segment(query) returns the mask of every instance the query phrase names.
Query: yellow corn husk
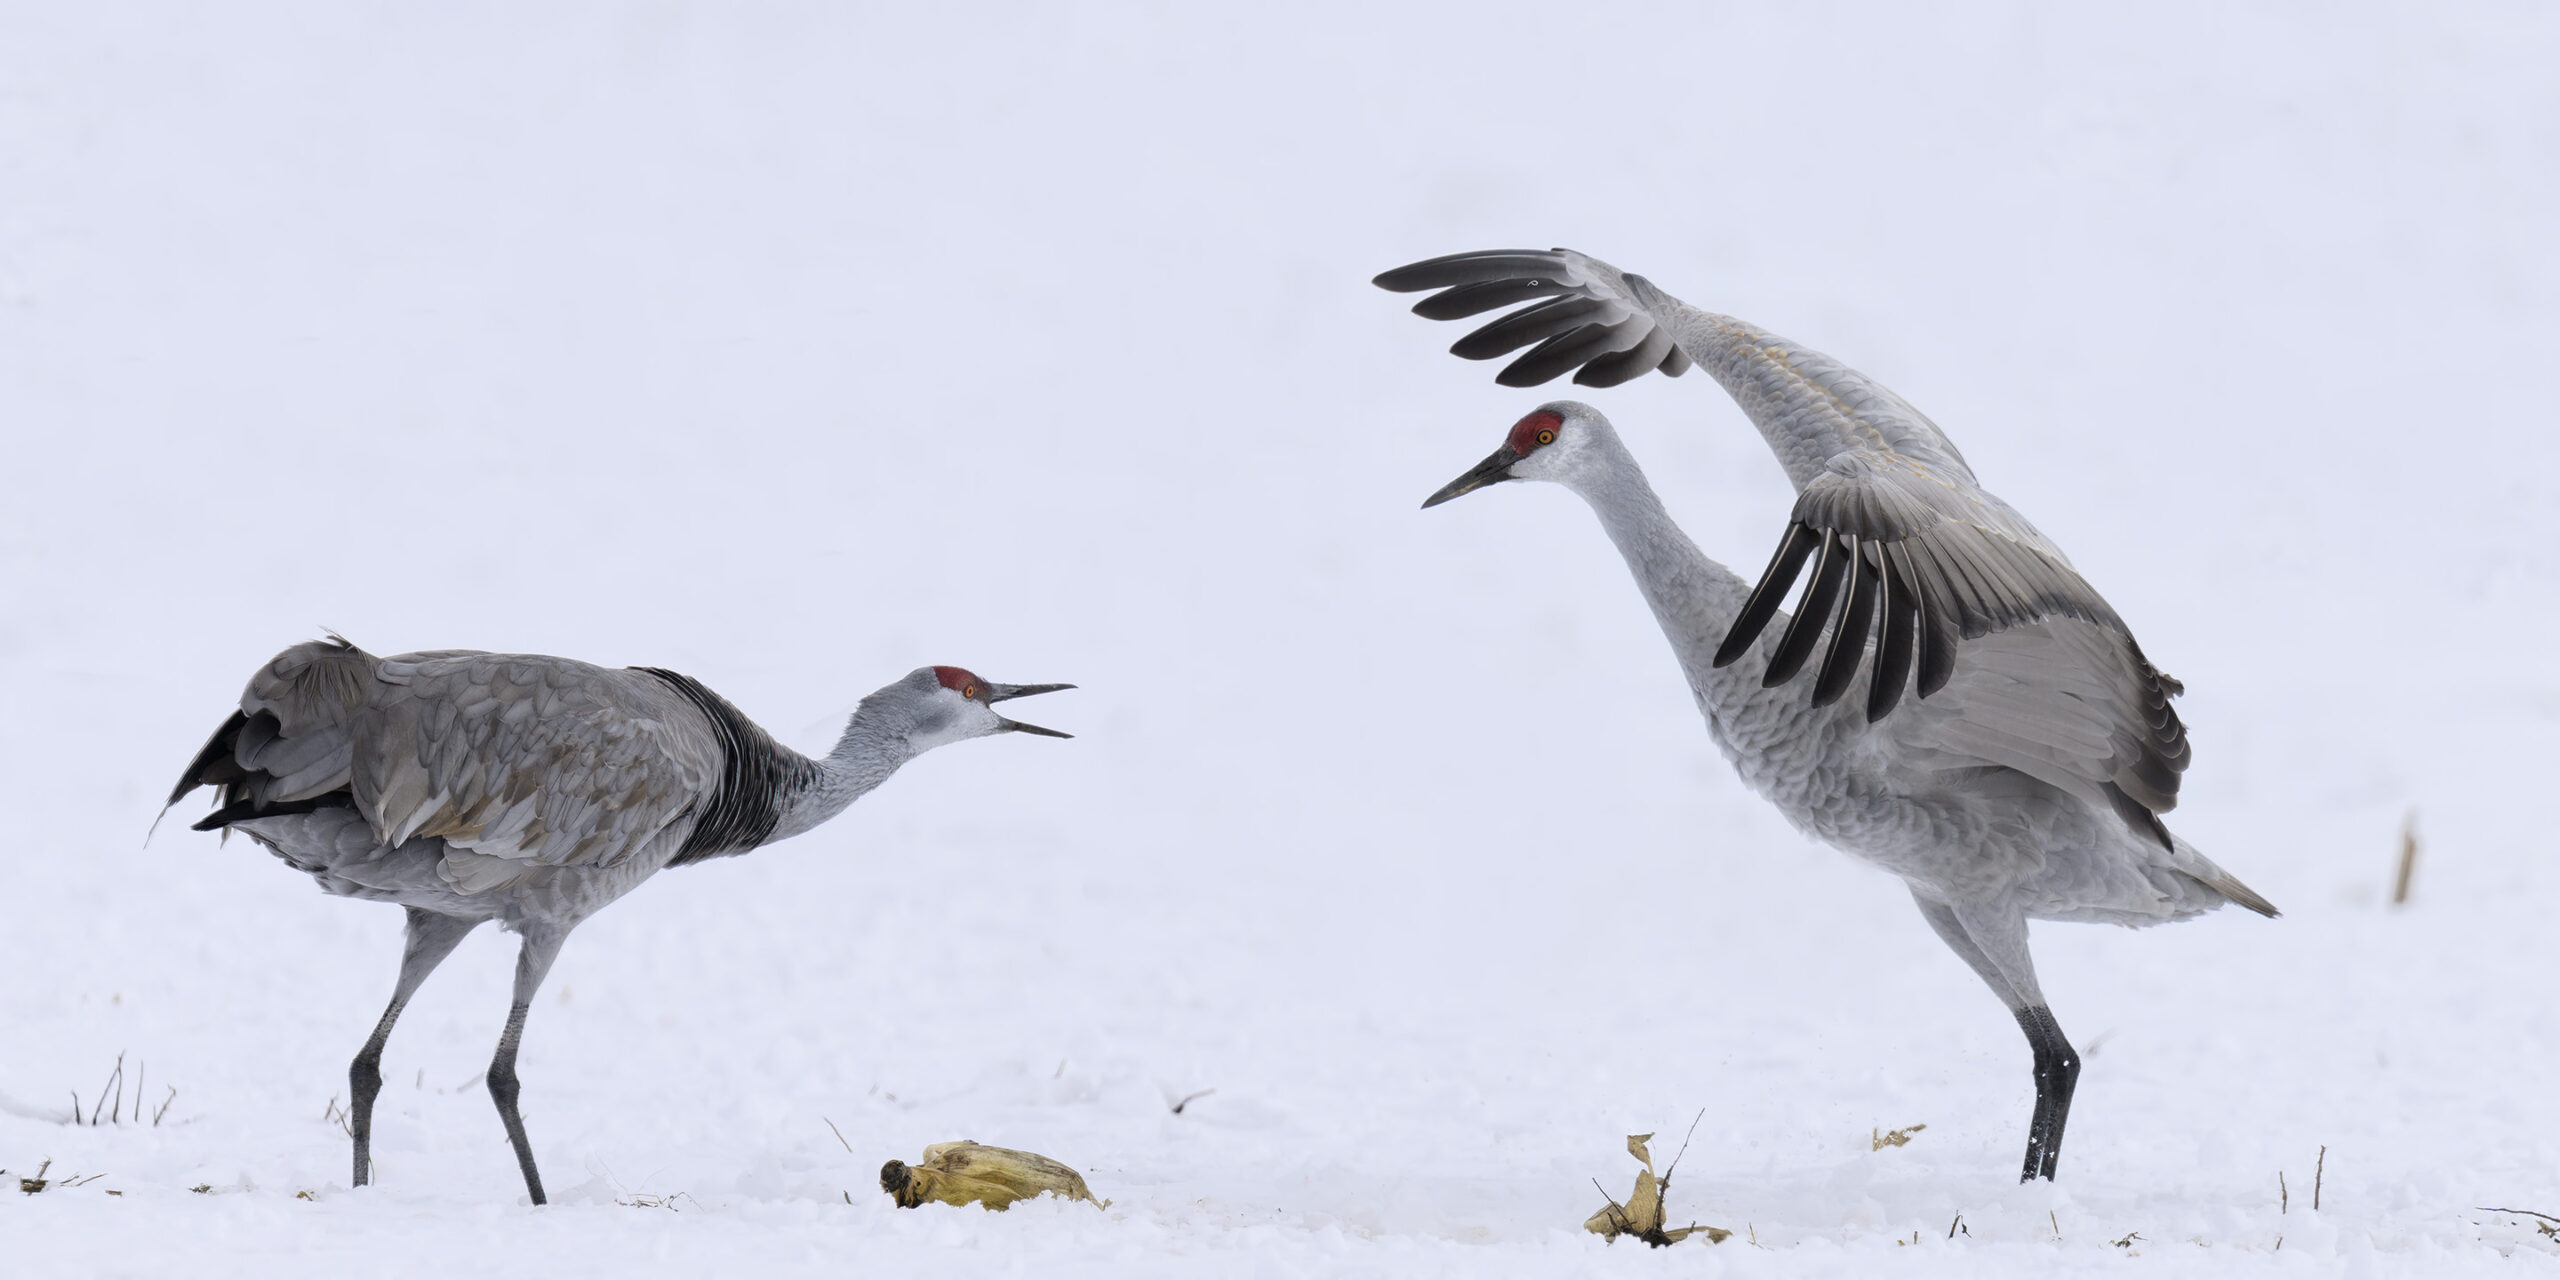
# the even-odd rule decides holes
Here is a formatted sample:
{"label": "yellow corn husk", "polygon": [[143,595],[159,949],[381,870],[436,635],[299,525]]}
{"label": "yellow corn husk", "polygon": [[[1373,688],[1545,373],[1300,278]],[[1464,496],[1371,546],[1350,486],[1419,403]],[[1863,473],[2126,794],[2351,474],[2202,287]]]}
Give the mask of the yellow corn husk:
{"label": "yellow corn husk", "polygon": [[1097,1199],[1078,1172],[1050,1158],[1033,1153],[983,1145],[967,1140],[930,1145],[916,1165],[892,1159],[881,1168],[881,1186],[901,1207],[914,1208],[930,1200],[957,1205],[977,1203],[991,1210],[1002,1210],[1019,1200],[1052,1193],[1063,1199],[1082,1200],[1107,1208],[1109,1202]]}

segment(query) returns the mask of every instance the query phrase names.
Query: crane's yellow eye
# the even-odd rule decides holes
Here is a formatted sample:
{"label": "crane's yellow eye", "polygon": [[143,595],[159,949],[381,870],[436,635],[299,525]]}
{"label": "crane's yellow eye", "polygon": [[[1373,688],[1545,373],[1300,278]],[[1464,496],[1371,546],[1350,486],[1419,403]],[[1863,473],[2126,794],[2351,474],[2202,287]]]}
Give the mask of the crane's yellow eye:
{"label": "crane's yellow eye", "polygon": [[1542,430],[1537,433],[1536,438],[1538,444],[1542,446],[1553,444],[1555,438],[1555,432],[1551,430]]}
{"label": "crane's yellow eye", "polygon": [[975,699],[978,694],[978,686],[972,683],[965,686],[961,691],[964,698],[971,699]]}

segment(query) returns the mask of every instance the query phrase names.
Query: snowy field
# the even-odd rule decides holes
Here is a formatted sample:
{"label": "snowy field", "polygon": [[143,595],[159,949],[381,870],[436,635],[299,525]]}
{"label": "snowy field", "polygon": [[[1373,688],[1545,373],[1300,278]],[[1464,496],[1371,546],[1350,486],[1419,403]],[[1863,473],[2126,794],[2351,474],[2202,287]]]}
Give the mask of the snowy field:
{"label": "snowy field", "polygon": [[[16,1275],[853,1275],[1897,1276],[2550,1274],[2560,1243],[2502,1207],[2560,1214],[2560,876],[2549,819],[2560,718],[2550,376],[2560,339],[2560,19],[2548,5],[2304,6],[1029,7],[836,6],[210,6],[0,5],[0,808],[0,1270]],[[2087,1059],[2057,1186],[2014,1184],[2031,1092],[2022,1037],[1887,877],[1793,833],[1717,757],[1615,552],[1572,497],[1524,485],[1417,512],[1547,392],[1504,390],[1368,277],[1456,249],[1572,245],[1845,359],[1929,411],[1993,487],[2055,535],[2177,676],[2197,750],[2174,826],[2284,908],[2149,931],[2040,925],[2043,985]],[[1078,739],[997,738],[935,753],[811,836],[654,880],[573,937],[528,1026],[522,1104],[555,1203],[531,1208],[479,1079],[504,1016],[514,940],[483,930],[425,988],[389,1046],[372,1187],[353,1191],[335,1105],[397,965],[399,912],[325,897],[250,844],[151,824],[158,801],[259,661],[329,627],[379,652],[467,645],[669,666],[703,679],[799,748],[823,749],[860,695],[924,662],[1083,687],[1024,712]],[[1705,550],[1756,573],[1792,496],[1763,444],[1697,375],[1594,392]],[[876,1169],[959,1137],[1040,1151],[1080,1168],[1112,1206],[895,1209]],[[1702,1114],[1670,1210],[1736,1235],[1658,1253],[1578,1229],[1635,1172],[1622,1140]],[[158,1117],[74,1127],[120,1055]],[[2409,904],[2389,903],[2404,821],[2422,841]]]}

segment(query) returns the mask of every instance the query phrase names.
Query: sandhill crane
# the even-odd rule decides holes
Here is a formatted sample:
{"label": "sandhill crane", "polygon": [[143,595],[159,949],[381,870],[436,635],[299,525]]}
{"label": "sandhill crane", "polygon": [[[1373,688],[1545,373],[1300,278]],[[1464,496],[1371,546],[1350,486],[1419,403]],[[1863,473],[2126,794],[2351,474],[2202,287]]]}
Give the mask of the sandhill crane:
{"label": "sandhill crane", "polygon": [[396,1019],[421,983],[473,928],[490,919],[522,936],[511,1010],[486,1079],[534,1204],[546,1199],[517,1106],[516,1056],[529,1005],[570,931],[662,868],[744,852],[815,828],[882,783],[904,763],[939,745],[1005,732],[1071,736],[999,716],[993,703],[1074,686],[998,684],[951,665],[921,668],[863,698],[831,754],[815,761],[787,748],[698,680],[660,668],[610,669],[559,657],[452,650],[377,657],[335,637],[287,648],[252,677],[238,706],[179,779],[171,805],[198,786],[218,787],[221,806],[193,828],[244,832],[333,895],[401,903],[407,910],[406,949],[390,1003],[350,1067],[354,1185],[370,1181],[370,1117],[381,1080],[379,1060]]}
{"label": "sandhill crane", "polygon": [[[1755,586],[1704,555],[1673,522],[1605,416],[1580,402],[1549,402],[1515,423],[1501,448],[1423,503],[1426,508],[1506,479],[1556,481],[1592,506],[1668,637],[1711,735],[1748,783],[1801,829],[1901,876],[1930,926],[2008,1006],[2031,1043],[2036,1091],[2022,1179],[2053,1178],[2079,1063],[2038,988],[2027,940],[2029,918],[2144,925],[2185,918],[2231,902],[2273,917],[2274,907],[2162,825],[2190,756],[2184,729],[2168,700],[2183,689],[2146,659],[2124,623],[2047,537],[1978,483],[1951,441],[1901,397],[1828,357],[1733,318],[1698,310],[1600,261],[1561,249],[1457,254],[1386,271],[1374,283],[1396,292],[1440,289],[1412,309],[1428,319],[1454,319],[1543,299],[1479,328],[1451,348],[1460,357],[1487,360],[1537,342],[1496,377],[1503,386],[1532,386],[1577,368],[1575,382],[1606,388],[1658,368],[1672,377],[1700,364],[1736,399],[1776,453],[1800,495],[1775,557]],[[1773,632],[1785,593],[1819,553],[1793,616]],[[1862,664],[1871,673],[1863,700],[1841,701]],[[1811,691],[1788,685],[1820,653]]]}

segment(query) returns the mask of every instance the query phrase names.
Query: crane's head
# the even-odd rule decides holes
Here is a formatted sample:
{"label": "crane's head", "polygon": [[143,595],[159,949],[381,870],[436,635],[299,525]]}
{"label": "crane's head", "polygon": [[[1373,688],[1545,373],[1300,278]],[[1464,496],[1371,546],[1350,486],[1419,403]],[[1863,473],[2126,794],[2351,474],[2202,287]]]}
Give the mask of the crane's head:
{"label": "crane's head", "polygon": [[1009,685],[985,680],[963,667],[939,665],[920,668],[864,702],[868,712],[875,700],[887,700],[905,723],[906,738],[918,753],[953,742],[1013,731],[1067,739],[1071,734],[1010,719],[994,711],[993,704],[1015,698],[1075,688],[1072,684]]}
{"label": "crane's head", "polygon": [[1430,496],[1421,506],[1427,509],[1486,486],[1510,480],[1568,481],[1580,470],[1610,431],[1607,420],[1592,407],[1568,400],[1545,404],[1513,424],[1503,445],[1474,467]]}

